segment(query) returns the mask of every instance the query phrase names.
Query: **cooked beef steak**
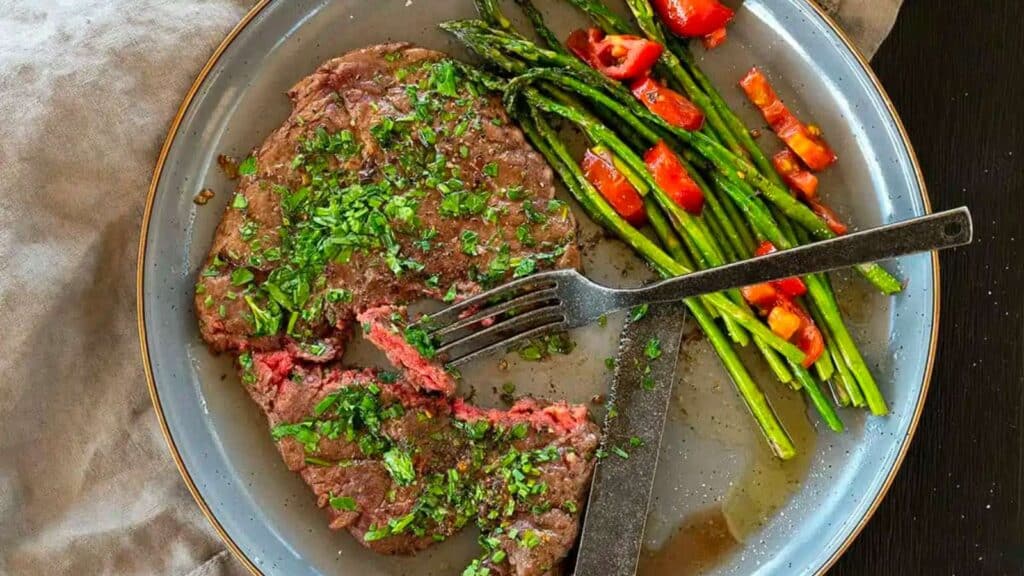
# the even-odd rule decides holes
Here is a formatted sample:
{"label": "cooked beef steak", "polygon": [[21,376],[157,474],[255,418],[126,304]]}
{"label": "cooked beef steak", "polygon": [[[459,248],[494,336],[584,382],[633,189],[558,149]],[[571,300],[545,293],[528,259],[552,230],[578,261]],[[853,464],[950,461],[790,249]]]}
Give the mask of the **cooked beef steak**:
{"label": "cooked beef steak", "polygon": [[[505,280],[546,268],[578,265],[574,221],[566,206],[554,198],[551,170],[507,118],[500,103],[462,77],[459,66],[438,53],[396,43],[358,50],[329,61],[288,91],[294,108],[287,121],[239,166],[240,183],[221,221],[196,289],[195,303],[201,334],[212,350],[236,353],[243,384],[268,419],[284,463],[310,486],[334,529],[346,528],[362,544],[380,553],[413,553],[448,537],[472,521],[484,531],[485,554],[471,567],[479,573],[537,576],[554,572],[575,541],[584,492],[592,471],[598,435],[584,408],[523,398],[507,411],[477,409],[454,397],[455,382],[404,329],[404,303],[426,297],[457,300]],[[344,368],[339,359],[356,323],[404,374]]]}
{"label": "cooked beef steak", "polygon": [[342,340],[323,340],[349,331],[357,311],[376,305],[406,302],[425,297],[462,297],[511,277],[547,267],[576,266],[575,223],[570,211],[553,197],[552,171],[508,119],[497,97],[483,96],[443,54],[398,43],[363,48],[327,62],[288,91],[294,107],[287,121],[267,138],[251,158],[241,164],[239,187],[219,226],[194,298],[203,338],[215,351],[274,350],[291,343],[322,362],[340,356]]}
{"label": "cooked beef steak", "polygon": [[265,412],[285,463],[312,487],[320,507],[329,511],[332,529],[346,528],[364,545],[380,553],[411,553],[448,537],[473,520],[483,530],[487,556],[477,564],[490,568],[494,574],[541,575],[555,569],[571,548],[578,531],[579,515],[599,440],[597,426],[587,420],[585,408],[521,398],[509,411],[485,410],[420,390],[392,374],[347,370],[334,365],[291,361],[285,351],[241,355],[243,379],[251,395]]}

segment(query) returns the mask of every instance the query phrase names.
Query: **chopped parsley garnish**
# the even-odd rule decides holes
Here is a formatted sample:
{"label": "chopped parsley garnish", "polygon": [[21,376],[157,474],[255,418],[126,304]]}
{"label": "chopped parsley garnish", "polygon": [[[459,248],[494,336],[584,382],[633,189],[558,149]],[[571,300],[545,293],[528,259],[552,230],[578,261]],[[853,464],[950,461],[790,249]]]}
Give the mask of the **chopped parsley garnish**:
{"label": "chopped parsley garnish", "polygon": [[535,241],[531,235],[529,227],[521,225],[516,228],[516,237],[519,242],[524,246],[530,247],[535,245]]}
{"label": "chopped parsley garnish", "polygon": [[454,282],[448,289],[442,299],[443,302],[448,303],[454,302],[457,297],[457,286]]}
{"label": "chopped parsley garnish", "polygon": [[342,303],[350,303],[353,299],[353,293],[349,290],[345,289],[331,288],[326,293],[326,298],[328,302],[335,303],[341,302]]}
{"label": "chopped parsley garnish", "polygon": [[447,97],[454,98],[458,96],[457,85],[457,73],[456,68],[451,60],[442,60],[431,65],[430,85],[437,93]]}
{"label": "chopped parsley garnish", "polygon": [[230,277],[231,283],[235,286],[242,286],[251,282],[254,278],[254,273],[247,268],[243,267],[242,268],[238,268],[232,271]]}
{"label": "chopped parsley garnish", "polygon": [[629,459],[629,453],[624,450],[620,447],[614,445],[611,449],[612,452],[618,456],[623,459]]}
{"label": "chopped parsley garnish", "polygon": [[521,546],[530,549],[534,548],[541,543],[541,539],[535,531],[527,529],[523,531],[522,535],[519,542]]}
{"label": "chopped parsley garnish", "polygon": [[659,358],[662,354],[661,344],[658,338],[655,337],[648,340],[644,348],[644,354],[648,359],[653,360]]}
{"label": "chopped parsley garnish", "polygon": [[489,177],[494,178],[498,176],[499,168],[497,162],[490,162],[483,167],[483,173]]}
{"label": "chopped parsley garnish", "polygon": [[237,172],[240,176],[250,176],[256,174],[257,170],[257,163],[256,158],[252,156],[247,156],[238,166]]}
{"label": "chopped parsley garnish", "polygon": [[514,186],[506,189],[505,194],[506,198],[511,201],[518,201],[523,200],[526,196],[526,192],[522,186]]}
{"label": "chopped parsley garnish", "polygon": [[645,390],[653,390],[655,386],[655,383],[651,375],[652,371],[650,365],[646,365],[642,374],[641,383],[641,387]]}
{"label": "chopped parsley garnish", "polygon": [[416,476],[411,457],[408,452],[397,448],[393,448],[384,453],[383,460],[385,467],[391,476],[399,486],[404,486],[410,484],[415,480]]}
{"label": "chopped parsley garnish", "polygon": [[353,498],[346,496],[337,496],[329,495],[329,503],[331,507],[337,510],[348,511],[355,511],[357,508],[356,502]]}
{"label": "chopped parsley garnish", "polygon": [[248,207],[248,201],[246,197],[240,193],[236,193],[232,201],[232,207],[236,209],[244,209]]}
{"label": "chopped parsley garnish", "polygon": [[531,258],[523,258],[516,267],[513,274],[513,278],[519,278],[527,276],[535,272],[536,270],[536,261]]}
{"label": "chopped parsley garnish", "polygon": [[534,361],[543,359],[555,354],[567,355],[575,348],[575,344],[566,333],[557,333],[529,339],[518,351],[520,357],[525,360]]}
{"label": "chopped parsley garnish", "polygon": [[276,302],[268,302],[265,309],[256,304],[252,297],[247,295],[243,298],[251,310],[254,329],[253,335],[258,336],[273,335],[279,331],[282,317],[280,308]]}
{"label": "chopped parsley garnish", "polygon": [[424,358],[431,359],[436,355],[436,347],[435,343],[428,333],[423,327],[416,325],[410,325],[404,329],[404,337],[406,341],[421,354]]}
{"label": "chopped parsley garnish", "polygon": [[630,319],[633,321],[637,321],[645,317],[649,310],[649,305],[647,304],[637,306],[633,307],[630,311]]}
{"label": "chopped parsley garnish", "polygon": [[614,370],[616,362],[614,358],[612,357],[606,357],[604,360],[604,364],[606,369],[610,371]]}
{"label": "chopped parsley garnish", "polygon": [[461,250],[465,255],[476,256],[478,253],[478,248],[479,234],[471,230],[463,230],[460,235]]}
{"label": "chopped parsley garnish", "polygon": [[480,559],[474,559],[464,570],[461,574],[461,576],[491,576],[491,570],[488,568],[482,565]]}

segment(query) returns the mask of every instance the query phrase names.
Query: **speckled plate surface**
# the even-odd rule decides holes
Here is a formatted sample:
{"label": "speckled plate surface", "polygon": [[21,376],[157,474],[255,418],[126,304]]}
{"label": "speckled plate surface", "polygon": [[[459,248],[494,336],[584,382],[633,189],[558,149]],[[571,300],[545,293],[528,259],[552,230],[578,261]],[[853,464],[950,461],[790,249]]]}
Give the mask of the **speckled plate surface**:
{"label": "speckled plate surface", "polygon": [[[172,453],[193,495],[230,548],[254,573],[298,575],[457,574],[476,551],[472,530],[414,558],[384,558],[365,550],[345,534],[332,533],[300,479],[287,471],[267,435],[266,422],[239,384],[227,358],[210,356],[199,338],[191,301],[194,280],[233,185],[217,168],[217,154],[244,155],[288,115],[284,91],[323,60],[364,45],[401,39],[462,56],[464,52],[435,26],[439,20],[474,15],[471,0],[276,0],[260,2],[219,48],[186,97],[159,159],[144,219],[139,261],[139,327],[150,390]],[[697,573],[721,575],[820,574],[848,547],[883,497],[905,453],[924,404],[937,335],[938,269],[933,256],[919,255],[886,264],[909,283],[904,293],[889,300],[869,291],[859,279],[840,274],[835,280],[848,322],[893,409],[887,418],[867,418],[861,411],[841,411],[848,430],[843,436],[829,433],[806,408],[799,395],[775,384],[765,372],[754,371],[803,455],[785,464],[772,460],[710,348],[696,336],[684,347],[674,407],[668,424],[641,574]],[[739,12],[726,44],[703,59],[710,75],[752,125],[759,119],[733,85],[752,64],[762,67],[797,114],[822,126],[841,161],[822,178],[822,194],[854,225],[864,227],[921,215],[929,206],[914,154],[888,99],[865,64],[831,23],[805,0],[748,0]],[[497,403],[493,388],[511,380],[522,391],[586,402],[608,384],[602,360],[615,349],[618,330],[615,322],[573,334],[579,346],[572,354],[541,364],[512,361],[505,371],[490,359],[465,372],[467,385],[475,385],[479,401]],[[593,226],[584,223],[585,265],[590,276],[617,285],[639,283],[648,273],[629,251],[613,241],[600,241]],[[584,21],[562,2],[538,1],[561,36]],[[357,342],[346,361],[381,363]],[[206,206],[196,206],[191,199],[206,186],[218,193]]]}

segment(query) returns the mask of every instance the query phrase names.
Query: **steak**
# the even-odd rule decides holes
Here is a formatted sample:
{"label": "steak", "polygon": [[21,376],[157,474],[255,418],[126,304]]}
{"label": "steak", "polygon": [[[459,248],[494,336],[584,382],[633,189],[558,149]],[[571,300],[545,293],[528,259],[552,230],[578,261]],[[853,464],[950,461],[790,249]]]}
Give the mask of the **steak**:
{"label": "steak", "polygon": [[331,529],[347,529],[359,542],[378,553],[413,553],[445,539],[473,521],[482,529],[486,553],[474,566],[489,569],[491,574],[541,575],[553,573],[573,545],[599,439],[598,427],[587,419],[585,408],[523,397],[507,411],[477,409],[463,401],[423,391],[394,373],[346,369],[336,365],[292,360],[287,351],[247,353],[240,356],[243,382],[270,422],[272,435],[288,468],[300,474],[316,495],[318,506],[328,511]]}
{"label": "steak", "polygon": [[[301,476],[328,515],[331,529],[346,529],[364,546],[384,554],[410,554],[442,541],[472,522],[483,531],[484,553],[466,573],[537,576],[554,573],[573,545],[598,443],[598,431],[583,407],[523,397],[507,411],[476,408],[455,395],[455,379],[434,361],[430,342],[406,326],[405,304],[427,297],[453,302],[510,279],[545,269],[579,266],[575,222],[568,208],[555,198],[551,170],[508,119],[499,100],[471,82],[458,64],[441,54],[403,43],[364,48],[326,62],[287,92],[293,106],[287,121],[238,166],[239,184],[219,226],[196,286],[195,303],[201,336],[213,351],[235,353],[243,385],[268,419],[271,434],[287,467]],[[340,360],[356,325],[401,370],[396,373],[345,367]]]}
{"label": "steak", "polygon": [[555,199],[551,169],[510,122],[497,96],[486,96],[459,72],[459,66],[442,54],[404,44],[385,44],[358,50],[328,61],[288,91],[293,107],[288,119],[241,165],[239,186],[219,225],[196,290],[195,303],[202,337],[214,351],[273,350],[291,346],[312,360],[326,361],[339,357],[357,312],[378,305],[408,302],[424,298],[462,298],[510,278],[546,268],[578,265],[574,220],[566,205]]}

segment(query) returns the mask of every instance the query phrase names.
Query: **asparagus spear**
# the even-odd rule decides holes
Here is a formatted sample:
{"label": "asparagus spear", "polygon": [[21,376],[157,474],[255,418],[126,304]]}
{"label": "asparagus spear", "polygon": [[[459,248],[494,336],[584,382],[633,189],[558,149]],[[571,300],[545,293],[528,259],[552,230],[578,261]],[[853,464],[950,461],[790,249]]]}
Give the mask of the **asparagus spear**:
{"label": "asparagus spear", "polygon": [[[571,193],[594,220],[604,225],[641,254],[665,277],[689,273],[688,269],[681,265],[635,229],[614,211],[586,179],[564,145],[540,114],[533,110],[530,118],[520,118],[524,131],[529,139],[553,167]],[[723,364],[766,438],[774,453],[782,459],[791,459],[796,453],[796,448],[782,426],[763,393],[752,379],[729,342],[698,299],[691,298],[684,301],[722,360]]]}
{"label": "asparagus spear", "polygon": [[556,36],[544,22],[543,17],[531,0],[516,0],[517,3],[529,19],[538,36],[542,39],[549,49],[565,54],[568,53]]}
{"label": "asparagus spear", "polygon": [[601,28],[608,34],[619,34],[636,33],[635,28],[630,23],[623,19],[613,12],[602,2],[591,0],[569,0],[569,2],[587,14]]}

